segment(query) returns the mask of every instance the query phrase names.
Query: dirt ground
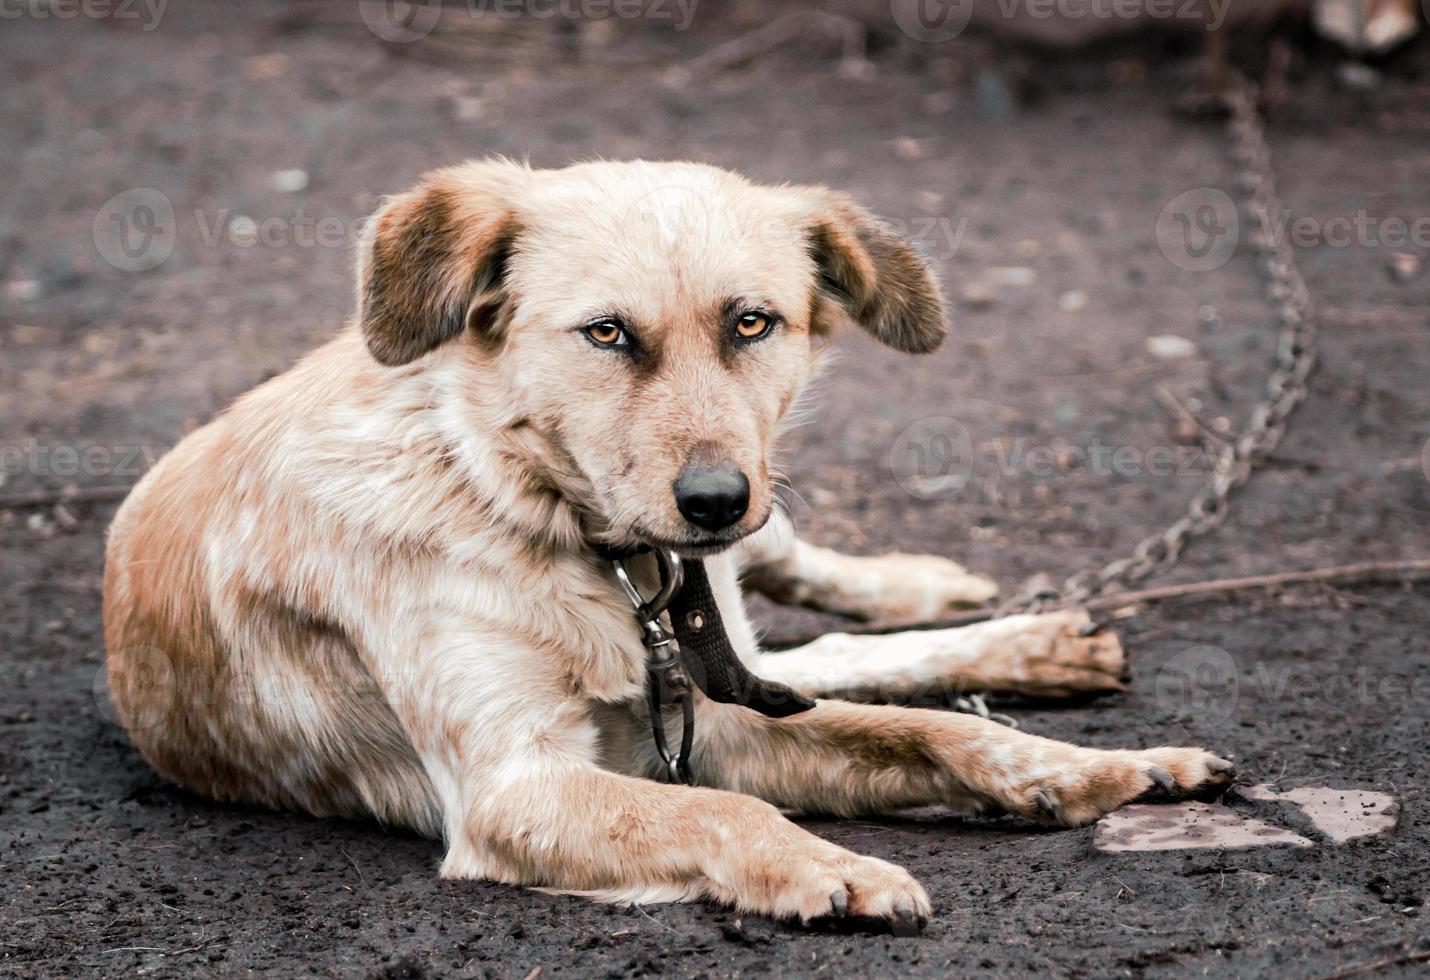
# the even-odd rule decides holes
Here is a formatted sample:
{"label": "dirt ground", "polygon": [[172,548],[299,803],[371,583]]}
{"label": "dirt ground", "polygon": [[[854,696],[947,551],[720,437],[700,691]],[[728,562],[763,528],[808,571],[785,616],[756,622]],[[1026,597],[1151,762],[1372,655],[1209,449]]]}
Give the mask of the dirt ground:
{"label": "dirt ground", "polygon": [[[0,438],[7,496],[45,488],[126,484],[186,431],[332,333],[352,307],[350,225],[431,165],[503,153],[551,166],[588,156],[702,159],[764,178],[839,185],[907,230],[934,259],[956,304],[955,334],[939,354],[916,362],[851,337],[785,453],[805,536],[852,551],[923,550],[950,555],[1012,588],[1037,571],[1061,575],[1126,553],[1142,534],[1173,519],[1208,474],[1156,400],[1159,386],[1212,421],[1240,426],[1266,372],[1274,343],[1253,259],[1244,248],[1214,271],[1192,272],[1167,259],[1153,232],[1165,206],[1184,192],[1233,186],[1221,130],[1171,111],[1193,78],[1194,43],[1146,38],[1056,59],[971,36],[929,45],[902,36],[881,5],[848,5],[868,26],[868,62],[842,64],[839,41],[815,31],[725,71],[667,74],[786,9],[775,3],[700,7],[686,31],[651,22],[470,19],[415,43],[383,46],[347,3],[190,2],[172,5],[152,31],[131,20],[22,16],[0,24]],[[366,977],[713,975],[1320,976],[1383,961],[1375,975],[1411,975],[1410,957],[1430,951],[1423,901],[1430,890],[1430,586],[1317,586],[1144,608],[1120,624],[1137,673],[1129,694],[1075,706],[1015,705],[1008,709],[1031,731],[1107,747],[1199,743],[1238,760],[1242,781],[1384,790],[1402,801],[1397,831],[1337,847],[1284,811],[1278,818],[1317,841],[1316,848],[1098,855],[1089,829],[1053,833],[945,814],[807,825],[833,841],[905,864],[927,885],[938,912],[920,939],[805,931],[700,905],[615,909],[488,884],[438,881],[439,844],[375,826],[214,805],[165,786],[134,753],[99,695],[102,537],[113,503],[0,511],[0,976],[42,977],[256,973]],[[1397,245],[1390,222],[1430,216],[1430,53],[1422,43],[1366,75],[1340,72],[1334,51],[1293,33],[1289,96],[1270,129],[1287,206],[1322,230],[1361,215],[1370,231],[1352,244],[1312,240],[1300,258],[1322,313],[1324,362],[1285,443],[1238,498],[1232,519],[1161,583],[1430,555],[1430,277],[1426,244]],[[174,207],[172,252],[155,269],[125,271],[108,200],[135,187],[155,190]],[[968,435],[966,481],[921,494],[901,451],[930,433]],[[1228,657],[1237,670],[1212,690],[1173,684],[1197,657]],[[774,640],[822,624],[813,616],[758,607]]]}

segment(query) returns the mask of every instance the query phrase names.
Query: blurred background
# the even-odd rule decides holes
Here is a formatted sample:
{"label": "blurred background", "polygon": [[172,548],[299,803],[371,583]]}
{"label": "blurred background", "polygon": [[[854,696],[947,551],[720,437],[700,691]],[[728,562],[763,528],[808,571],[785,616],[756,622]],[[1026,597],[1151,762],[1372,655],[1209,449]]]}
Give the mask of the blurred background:
{"label": "blurred background", "polygon": [[[1230,520],[1152,584],[1425,556],[1430,547],[1430,52],[1422,0],[501,0],[0,0],[0,796],[0,856],[13,905],[1,914],[0,969],[62,976],[124,969],[288,968],[303,948],[359,975],[412,961],[421,975],[582,960],[633,973],[687,947],[693,964],[738,955],[798,972],[827,950],[815,939],[711,931],[697,909],[660,912],[660,927],[510,890],[436,883],[431,843],[212,807],[166,788],[139,762],[92,692],[102,659],[98,617],[103,531],[125,489],[185,433],[337,331],[353,310],[354,240],[378,201],[438,165],[499,153],[553,167],[593,157],[702,160],[766,181],[822,182],[849,192],[914,241],[938,269],[954,312],[951,340],[932,358],[905,358],[851,335],[784,447],[796,521],[807,538],[852,552],[934,551],[996,578],[1009,595],[1040,572],[1060,578],[1119,557],[1182,514],[1262,394],[1278,341],[1254,247],[1259,237],[1291,241],[1319,314],[1322,362],[1285,439],[1234,500]],[[1221,868],[1237,911],[1167,864],[1147,873],[1077,870],[1077,834],[1031,839],[985,828],[936,842],[915,826],[849,845],[906,859],[953,913],[918,960],[929,973],[1001,950],[992,966],[1031,973],[1074,962],[1086,970],[1224,967],[1228,942],[1243,942],[1243,975],[1405,953],[1430,876],[1423,818],[1407,851]],[[1212,648],[1241,669],[1241,698],[1209,718],[1142,685],[1113,711],[1061,711],[1033,722],[1039,732],[1086,741],[1213,742],[1264,777],[1321,778],[1336,771],[1423,802],[1430,694],[1317,696],[1309,704],[1255,684],[1258,666],[1415,680],[1430,620],[1423,586],[1350,591],[1321,586],[1128,622],[1143,677],[1190,649]],[[1238,210],[1239,176],[1215,92],[1233,70],[1257,85],[1285,211],[1262,220]],[[772,641],[834,623],[758,608]],[[999,902],[960,900],[1001,853]],[[534,915],[551,934],[545,961],[509,922]],[[1019,884],[1016,862],[1030,854],[1049,868]],[[226,855],[234,881],[212,881],[214,853]],[[291,875],[294,852],[317,866],[306,880]],[[860,944],[844,965],[869,970]]]}

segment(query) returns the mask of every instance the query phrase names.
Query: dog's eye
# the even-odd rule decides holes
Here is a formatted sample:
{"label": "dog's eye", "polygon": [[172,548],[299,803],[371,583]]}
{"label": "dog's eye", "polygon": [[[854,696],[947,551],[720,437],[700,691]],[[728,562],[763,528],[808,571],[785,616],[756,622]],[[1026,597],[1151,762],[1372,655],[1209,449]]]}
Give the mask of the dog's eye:
{"label": "dog's eye", "polygon": [[772,318],[767,314],[760,312],[751,312],[743,314],[736,322],[735,331],[739,339],[752,340],[765,336],[770,330],[773,323]]}
{"label": "dog's eye", "polygon": [[614,320],[603,320],[583,328],[586,336],[593,342],[599,346],[606,347],[623,347],[629,345],[629,338],[623,327]]}

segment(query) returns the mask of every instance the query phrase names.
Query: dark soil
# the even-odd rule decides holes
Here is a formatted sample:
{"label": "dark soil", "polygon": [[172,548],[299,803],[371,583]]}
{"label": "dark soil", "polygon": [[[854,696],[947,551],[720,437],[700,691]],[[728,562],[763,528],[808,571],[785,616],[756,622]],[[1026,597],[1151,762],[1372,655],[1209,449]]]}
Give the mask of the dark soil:
{"label": "dark soil", "polygon": [[[820,411],[786,440],[804,534],[850,551],[925,550],[950,555],[1014,588],[1035,571],[1063,574],[1125,554],[1142,534],[1173,519],[1207,475],[1200,460],[1162,469],[1088,464],[1092,446],[1176,450],[1172,424],[1154,399],[1157,385],[1238,428],[1264,377],[1274,345],[1253,259],[1244,252],[1213,273],[1187,273],[1165,259],[1151,233],[1162,206],[1184,190],[1232,186],[1221,130],[1170,111],[1193,77],[1187,43],[1145,40],[1055,61],[972,37],[936,47],[909,42],[870,6],[872,72],[845,78],[834,42],[802,38],[717,77],[667,85],[659,74],[756,24],[750,8],[700,10],[688,32],[617,20],[571,29],[502,19],[389,50],[365,30],[348,3],[187,3],[148,32],[117,20],[10,18],[0,30],[0,346],[1,492],[127,483],[186,430],[332,333],[351,309],[348,244],[205,242],[206,230],[235,216],[349,223],[438,163],[501,152],[549,166],[592,156],[703,159],[770,180],[818,181],[845,188],[922,240],[959,306],[955,335],[938,355],[913,362],[851,336],[815,403]],[[1313,850],[1096,855],[1090,829],[1053,833],[951,816],[807,824],[830,840],[905,864],[928,886],[938,912],[921,939],[809,932],[698,905],[619,910],[495,885],[438,881],[439,844],[377,827],[216,805],[171,789],[146,769],[93,691],[102,666],[98,595],[109,503],[0,511],[0,974],[27,977],[262,973],[401,977],[672,974],[1317,976],[1386,959],[1379,976],[1414,972],[1407,958],[1429,950],[1430,806],[1430,586],[1315,587],[1163,605],[1120,622],[1138,675],[1128,695],[1079,706],[1010,708],[1028,730],[1103,746],[1201,743],[1237,760],[1245,781],[1381,789],[1403,801],[1400,829],[1387,836]],[[1285,443],[1238,498],[1232,519],[1161,582],[1430,554],[1430,273],[1391,267],[1428,250],[1377,243],[1302,248],[1300,261],[1322,309],[1324,363]],[[1369,92],[1339,87],[1334,52],[1295,36],[1290,96],[1270,130],[1286,200],[1297,216],[1415,220],[1430,214],[1430,63],[1425,44],[1389,62]],[[158,189],[175,204],[179,241],[162,267],[138,274],[113,269],[95,248],[95,216],[109,197],[134,186]],[[910,424],[947,415],[972,434],[976,460],[967,486],[927,501],[904,491],[889,448]],[[1235,683],[1193,698],[1163,665],[1222,650],[1238,665]],[[1193,357],[1159,361],[1143,342],[1167,333],[1194,341]],[[821,621],[760,606],[775,639]],[[1031,286],[999,285],[996,268],[1032,269]],[[274,190],[275,171],[307,172],[305,189]],[[1050,446],[1053,466],[1006,453]]]}

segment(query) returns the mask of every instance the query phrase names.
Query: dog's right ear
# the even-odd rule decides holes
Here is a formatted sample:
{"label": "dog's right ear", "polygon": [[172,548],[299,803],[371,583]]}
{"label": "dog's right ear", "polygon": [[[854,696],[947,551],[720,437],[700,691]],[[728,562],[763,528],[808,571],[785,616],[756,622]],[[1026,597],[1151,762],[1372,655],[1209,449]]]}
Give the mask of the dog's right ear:
{"label": "dog's right ear", "polygon": [[390,198],[367,224],[359,251],[359,318],[365,342],[375,359],[389,367],[408,363],[470,329],[489,332],[497,328],[505,303],[505,263],[519,229],[514,203],[531,172],[523,166],[505,161],[483,161],[430,172],[415,189]]}

